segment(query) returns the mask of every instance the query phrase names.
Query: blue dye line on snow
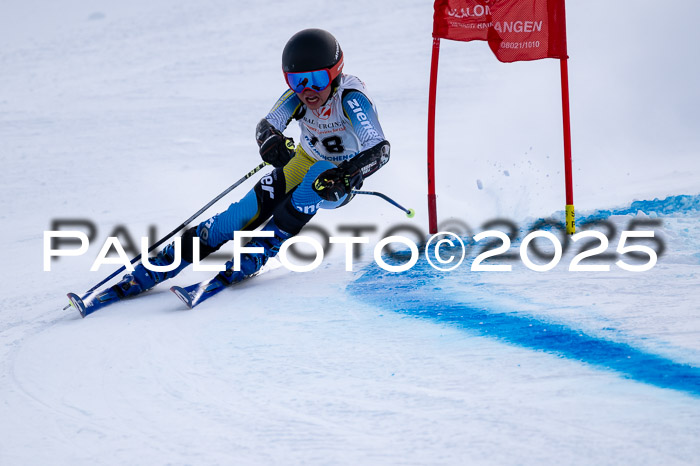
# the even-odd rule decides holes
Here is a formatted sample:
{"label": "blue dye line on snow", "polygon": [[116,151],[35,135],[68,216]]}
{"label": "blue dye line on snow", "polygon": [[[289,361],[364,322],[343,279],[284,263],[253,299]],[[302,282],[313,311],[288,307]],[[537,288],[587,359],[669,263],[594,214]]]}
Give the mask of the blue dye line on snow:
{"label": "blue dye line on snow", "polygon": [[[543,351],[618,372],[623,377],[660,387],[674,389],[700,397],[700,368],[676,362],[667,358],[649,353],[626,344],[588,335],[583,332],[558,323],[548,322],[514,312],[502,312],[462,303],[433,285],[438,279],[437,272],[421,260],[411,270],[398,274],[387,272],[375,265],[371,266],[361,277],[349,286],[348,291],[352,294],[381,307],[408,315],[421,317],[467,329],[478,334],[530,349]],[[673,196],[663,200],[635,201],[628,208],[612,210],[602,210],[576,221],[606,218],[612,215],[634,214],[641,211],[647,214],[656,213],[662,215],[700,212],[700,195],[694,196]]]}
{"label": "blue dye line on snow", "polygon": [[408,315],[426,318],[462,328],[512,344],[531,349],[543,351],[615,371],[627,378],[664,388],[669,388],[700,396],[700,368],[676,362],[658,355],[651,354],[626,344],[595,337],[561,324],[548,322],[531,317],[510,313],[493,312],[487,309],[468,305],[455,301],[429,283],[432,268],[419,262],[410,271],[399,274],[387,272],[374,265],[348,287],[350,293],[383,308]]}
{"label": "blue dye line on snow", "polygon": [[695,213],[700,211],[700,195],[678,195],[676,196],[670,196],[664,199],[659,199],[635,201],[631,203],[629,207],[606,210],[598,210],[591,214],[586,216],[576,218],[576,223],[581,223],[589,221],[604,219],[614,215],[626,215],[635,214],[642,212],[648,215],[655,215],[660,216],[665,215]]}

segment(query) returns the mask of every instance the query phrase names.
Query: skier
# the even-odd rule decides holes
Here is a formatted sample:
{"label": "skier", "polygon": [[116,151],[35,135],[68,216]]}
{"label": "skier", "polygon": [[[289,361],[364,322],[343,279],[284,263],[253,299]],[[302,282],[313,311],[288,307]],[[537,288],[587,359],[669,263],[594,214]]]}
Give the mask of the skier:
{"label": "skier", "polygon": [[[368,96],[363,82],[354,76],[343,74],[343,52],[334,36],[322,29],[305,29],[292,36],[282,52],[282,69],[289,89],[282,94],[269,113],[256,126],[256,139],[262,159],[276,168],[265,176],[239,201],[234,203],[225,211],[187,230],[182,236],[180,266],[169,272],[150,271],[140,263],[118,283],[96,295],[91,301],[85,303],[84,316],[105,305],[126,297],[134,296],[177,274],[193,262],[193,237],[200,238],[200,258],[204,258],[232,239],[234,231],[253,230],[263,225],[263,230],[271,231],[275,236],[251,239],[249,247],[262,247],[264,252],[259,254],[242,254],[240,270],[235,272],[232,261],[226,262],[226,270],[218,274],[217,279],[227,284],[232,284],[256,273],[270,258],[276,255],[283,241],[298,233],[320,209],[333,209],[347,204],[353,197],[352,190],[361,187],[364,179],[386,164],[389,158],[390,145],[384,138],[375,107]],[[151,264],[160,266],[173,264],[175,245],[171,243],[150,260]],[[301,142],[295,146],[292,139],[282,133],[293,119],[297,120],[301,130]]]}

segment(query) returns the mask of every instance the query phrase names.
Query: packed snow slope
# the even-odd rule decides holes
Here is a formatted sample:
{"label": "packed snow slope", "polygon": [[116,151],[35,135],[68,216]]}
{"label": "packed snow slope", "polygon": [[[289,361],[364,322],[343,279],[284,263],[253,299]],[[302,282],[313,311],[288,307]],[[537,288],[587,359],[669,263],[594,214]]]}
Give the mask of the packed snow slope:
{"label": "packed snow slope", "polygon": [[[700,453],[700,166],[699,72],[694,60],[700,6],[685,0],[665,6],[650,1],[571,2],[567,7],[576,203],[580,228],[602,231],[610,241],[605,253],[582,263],[611,266],[608,272],[571,272],[568,268],[586,240],[573,242],[560,232],[564,199],[558,62],[551,60],[506,65],[496,62],[485,44],[442,42],[437,106],[438,212],[443,228],[458,234],[469,248],[463,264],[448,273],[432,269],[424,255],[405,273],[389,273],[373,262],[373,243],[391,231],[419,242],[426,238],[425,139],[432,5],[429,1],[344,2],[104,1],[5,0],[0,7],[0,202],[3,300],[0,304],[0,464],[697,464]],[[390,163],[365,183],[365,188],[384,192],[418,213],[413,221],[377,198],[359,197],[341,210],[319,213],[311,225],[340,237],[358,225],[372,229],[352,272],[345,271],[345,253],[336,244],[316,271],[296,274],[277,266],[188,312],[164,285],[137,299],[115,304],[82,320],[75,310],[63,311],[66,291],[83,292],[117,268],[88,271],[106,238],[116,231],[122,240],[163,235],[260,162],[252,130],[285,88],[280,69],[281,50],[291,34],[307,26],[329,29],[345,51],[346,71],[365,80],[393,149]],[[50,272],[43,272],[43,233],[58,221],[95,234],[86,255],[52,260]],[[565,245],[559,265],[544,273],[526,267],[519,251],[529,231],[542,223]],[[491,228],[512,234],[510,250],[483,263],[513,267],[505,273],[471,270],[483,246],[472,237]],[[653,230],[655,237],[635,240],[659,256],[651,271],[627,272],[616,261],[639,265],[649,258],[617,253],[624,230]],[[225,208],[254,185],[251,179],[201,218]],[[541,237],[526,250],[543,252],[538,264],[547,263],[554,247]],[[211,273],[186,271],[171,283],[185,285],[211,277]],[[406,263],[402,251],[388,263]]]}

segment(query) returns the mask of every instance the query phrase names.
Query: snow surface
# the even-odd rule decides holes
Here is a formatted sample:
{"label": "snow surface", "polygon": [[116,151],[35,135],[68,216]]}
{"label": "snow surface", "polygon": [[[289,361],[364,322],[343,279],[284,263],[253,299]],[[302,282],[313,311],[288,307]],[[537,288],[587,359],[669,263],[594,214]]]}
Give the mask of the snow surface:
{"label": "snow surface", "polygon": [[[608,248],[612,252],[631,220],[661,221],[654,229],[666,249],[649,272],[627,273],[612,263],[611,272],[570,272],[566,269],[578,247],[570,246],[558,267],[546,273],[530,272],[516,256],[511,272],[471,272],[476,245],[455,272],[435,272],[422,259],[409,273],[389,274],[373,264],[371,249],[375,241],[394,226],[410,223],[425,231],[425,136],[432,5],[429,1],[284,2],[164,1],[5,0],[0,7],[0,130],[2,249],[0,323],[0,464],[663,464],[698,464],[700,456],[700,122],[700,76],[695,61],[700,7],[688,0],[666,5],[648,1],[568,2],[568,19],[576,207],[581,219],[605,219],[618,229]],[[330,29],[344,46],[346,70],[366,81],[392,146],[392,161],[364,185],[386,193],[418,212],[412,222],[378,198],[359,198],[343,209],[321,213],[312,223],[336,234],[356,223],[378,227],[352,272],[345,272],[343,252],[336,245],[318,270],[300,275],[278,267],[187,312],[165,286],[82,319],[74,310],[63,311],[66,291],[84,292],[115,268],[87,271],[106,237],[122,224],[136,240],[155,226],[160,237],[259,162],[252,129],[284,89],[278,62],[287,37],[305,26]],[[485,44],[442,42],[438,95],[437,132],[439,216],[451,228],[478,233],[490,219],[507,218],[518,226],[515,254],[530,226],[540,218],[563,219],[562,145],[558,63],[553,60],[505,65],[496,62]],[[42,272],[43,233],[54,219],[91,219],[98,232],[86,256],[54,260],[51,272]],[[187,270],[172,283],[186,285],[211,276]],[[252,180],[225,199],[231,202],[253,185]]]}

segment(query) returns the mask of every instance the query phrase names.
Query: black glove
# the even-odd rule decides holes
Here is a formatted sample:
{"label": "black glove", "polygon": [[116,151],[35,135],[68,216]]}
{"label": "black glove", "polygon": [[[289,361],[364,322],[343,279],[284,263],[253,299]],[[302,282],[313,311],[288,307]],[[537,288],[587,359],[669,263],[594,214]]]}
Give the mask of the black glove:
{"label": "black glove", "polygon": [[283,167],[290,161],[294,154],[295,148],[293,139],[286,137],[265,119],[258,123],[256,130],[256,139],[260,149],[259,152],[264,161],[276,167]]}
{"label": "black glove", "polygon": [[361,188],[364,178],[371,175],[388,162],[389,158],[390,146],[388,141],[384,140],[370,148],[361,152],[351,159],[343,162],[335,168],[327,170],[319,175],[314,182],[313,187],[314,191],[325,200],[336,201],[353,190]]}
{"label": "black glove", "polygon": [[362,186],[363,178],[361,169],[347,162],[343,162],[336,168],[327,170],[320,174],[314,182],[313,187],[314,191],[322,198],[329,201],[339,201],[344,195],[349,193],[353,190]]}

